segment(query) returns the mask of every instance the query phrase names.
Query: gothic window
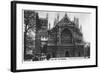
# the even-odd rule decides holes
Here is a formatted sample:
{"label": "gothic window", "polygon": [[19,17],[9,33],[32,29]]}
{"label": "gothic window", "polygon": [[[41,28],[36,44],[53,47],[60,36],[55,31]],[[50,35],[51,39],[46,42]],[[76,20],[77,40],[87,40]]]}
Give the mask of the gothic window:
{"label": "gothic window", "polygon": [[68,30],[67,28],[65,29],[61,32],[61,43],[63,44],[67,44],[72,43],[72,35],[70,31],[71,30]]}

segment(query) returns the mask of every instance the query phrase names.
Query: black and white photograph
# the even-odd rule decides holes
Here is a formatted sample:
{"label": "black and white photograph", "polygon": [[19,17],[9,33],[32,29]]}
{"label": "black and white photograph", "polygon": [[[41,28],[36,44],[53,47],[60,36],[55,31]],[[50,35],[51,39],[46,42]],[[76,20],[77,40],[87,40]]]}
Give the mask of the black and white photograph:
{"label": "black and white photograph", "polygon": [[63,4],[51,3],[31,2],[27,2],[13,1],[12,4],[12,17],[11,21],[12,21],[11,25],[12,31],[12,39],[11,58],[11,67],[13,72],[22,71],[33,71],[44,70],[63,69],[78,68],[93,67],[97,67],[97,6],[79,5]]}
{"label": "black and white photograph", "polygon": [[57,60],[65,60],[74,58],[81,59],[81,58],[88,59],[91,57],[90,54],[90,49],[91,51],[90,44],[91,46],[90,39],[90,28],[91,24],[90,21],[90,17],[91,13],[81,12],[67,12],[51,11],[47,11],[29,10],[23,10],[24,12],[24,26],[23,30],[24,36],[23,35],[24,41],[24,57],[24,61],[34,61]]}

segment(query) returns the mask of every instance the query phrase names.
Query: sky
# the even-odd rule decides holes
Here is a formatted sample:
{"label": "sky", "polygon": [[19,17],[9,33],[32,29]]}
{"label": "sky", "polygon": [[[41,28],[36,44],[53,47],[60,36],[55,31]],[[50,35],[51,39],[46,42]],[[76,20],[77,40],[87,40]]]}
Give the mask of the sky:
{"label": "sky", "polygon": [[67,13],[67,14],[71,21],[73,21],[75,16],[77,18],[79,19],[79,26],[82,26],[82,30],[83,36],[84,41],[89,42],[90,42],[90,32],[91,22],[90,18],[91,20],[91,14],[89,13],[82,13],[70,12],[57,12],[51,11],[53,12],[49,11],[36,11],[39,13],[39,17],[42,18],[46,18],[47,12],[48,14],[48,21],[50,24],[50,28],[52,28],[54,23],[55,18],[57,18],[58,13],[59,15],[59,20],[60,20],[64,17],[65,13]]}

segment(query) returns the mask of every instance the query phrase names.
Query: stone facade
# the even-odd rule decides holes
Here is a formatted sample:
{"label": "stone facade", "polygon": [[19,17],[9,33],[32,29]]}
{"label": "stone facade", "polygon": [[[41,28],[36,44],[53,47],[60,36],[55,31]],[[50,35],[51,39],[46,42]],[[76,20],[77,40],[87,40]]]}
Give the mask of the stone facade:
{"label": "stone facade", "polygon": [[48,27],[50,24],[48,26],[48,16],[47,14],[46,18],[39,18],[39,23],[41,26],[41,27],[37,32],[36,34],[35,45],[36,43],[35,47],[37,51],[37,53],[41,53],[50,54],[50,55],[52,58],[65,57],[84,57],[88,55],[89,56],[91,55],[86,53],[90,51],[86,51],[90,49],[86,49],[85,46],[85,44],[83,40],[83,35],[81,31],[82,29],[81,25],[79,28],[79,19],[74,17],[74,21],[71,21],[67,15],[66,13],[65,16],[60,20],[59,19],[59,15],[56,20],[55,18],[54,24],[54,27],[52,29],[48,29]]}
{"label": "stone facade", "polygon": [[48,32],[49,39],[48,40],[48,46],[47,50],[48,48],[48,53],[50,53],[52,57],[80,57],[84,56],[84,45],[83,36],[81,32],[81,29],[79,27],[79,22],[77,21],[80,21],[76,18],[74,18],[74,21],[71,21],[67,15],[66,13],[65,15],[59,22],[59,19],[57,19],[54,23],[55,26],[50,30]]}

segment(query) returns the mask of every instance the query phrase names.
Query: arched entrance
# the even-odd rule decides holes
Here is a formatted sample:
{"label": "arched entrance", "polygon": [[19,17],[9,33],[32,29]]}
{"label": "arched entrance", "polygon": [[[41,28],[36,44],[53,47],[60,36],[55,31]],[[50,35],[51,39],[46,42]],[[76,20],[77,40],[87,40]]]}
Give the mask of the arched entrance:
{"label": "arched entrance", "polygon": [[70,57],[70,55],[69,51],[66,51],[65,53],[65,57]]}

